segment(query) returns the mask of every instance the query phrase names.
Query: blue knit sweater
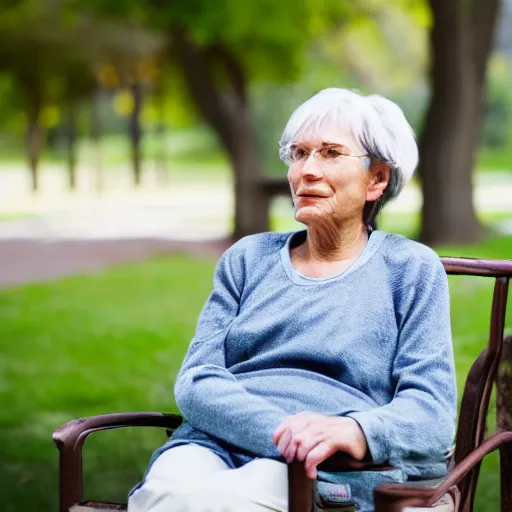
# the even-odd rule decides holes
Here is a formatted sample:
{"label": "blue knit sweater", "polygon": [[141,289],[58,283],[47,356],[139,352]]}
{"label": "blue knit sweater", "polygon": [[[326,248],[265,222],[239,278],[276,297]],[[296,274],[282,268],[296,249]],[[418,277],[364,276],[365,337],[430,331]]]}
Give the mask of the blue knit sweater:
{"label": "blue knit sweater", "polygon": [[290,246],[305,240],[306,230],[289,233],[264,233],[243,238],[224,253],[215,270],[214,287],[199,317],[197,329],[175,384],[176,402],[187,423],[176,432],[166,447],[192,442],[252,458],[259,457],[279,458],[280,454],[272,442],[272,434],[285,417],[303,411],[350,417],[358,422],[365,434],[373,461],[377,464],[386,462],[401,469],[407,476],[424,477],[442,476],[446,471],[445,454],[454,441],[456,414],[456,391],[451,334],[447,277],[438,256],[428,247],[397,235],[374,230],[361,256],[343,273],[327,278],[310,278],[299,273],[290,262]]}

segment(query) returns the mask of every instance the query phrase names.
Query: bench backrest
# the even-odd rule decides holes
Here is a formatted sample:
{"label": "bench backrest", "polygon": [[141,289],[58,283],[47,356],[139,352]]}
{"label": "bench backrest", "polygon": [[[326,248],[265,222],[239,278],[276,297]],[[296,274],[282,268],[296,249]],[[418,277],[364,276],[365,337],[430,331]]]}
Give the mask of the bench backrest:
{"label": "bench backrest", "polygon": [[[450,464],[455,465],[483,442],[484,438],[486,421],[491,393],[503,349],[505,321],[509,281],[512,276],[512,261],[442,257],[442,262],[448,275],[461,275],[484,276],[494,278],[495,282],[491,308],[489,337],[487,346],[473,364],[467,377],[461,404],[457,431],[456,446]],[[473,502],[480,465],[478,465],[466,477],[459,487],[461,492],[461,510],[465,510],[464,503]]]}

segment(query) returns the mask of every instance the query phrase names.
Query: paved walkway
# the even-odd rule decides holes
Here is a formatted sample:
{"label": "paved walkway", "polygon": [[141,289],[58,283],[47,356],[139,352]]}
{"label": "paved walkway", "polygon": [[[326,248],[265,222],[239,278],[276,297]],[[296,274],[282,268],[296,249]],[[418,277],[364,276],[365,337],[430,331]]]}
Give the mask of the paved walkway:
{"label": "paved walkway", "polygon": [[13,287],[27,283],[43,281],[71,275],[97,272],[116,264],[146,260],[164,254],[180,252],[202,257],[218,258],[230,245],[229,240],[225,239],[206,241],[175,241],[152,238],[124,239],[52,240],[54,241],[7,239],[0,241],[0,289]]}
{"label": "paved walkway", "polygon": [[181,252],[202,256],[218,257],[229,245],[229,215],[232,204],[229,183],[223,177],[195,184],[184,178],[174,179],[172,183],[163,183],[154,173],[146,172],[144,185],[135,192],[131,186],[129,173],[112,171],[107,177],[104,193],[98,194],[94,186],[94,176],[82,168],[80,172],[79,190],[74,193],[67,192],[62,171],[47,165],[42,173],[41,192],[35,195],[26,192],[29,188],[26,170],[0,166],[0,213],[15,218],[0,223],[0,289],[78,273],[93,272],[118,263],[143,260],[166,253]]}
{"label": "paved walkway", "polygon": [[[161,254],[180,250],[198,254],[208,253],[217,256],[229,246],[230,221],[233,210],[233,196],[231,187],[226,178],[196,181],[177,180],[162,185],[154,176],[139,191],[133,191],[126,176],[121,180],[111,184],[108,194],[97,195],[91,187],[83,186],[78,193],[69,194],[62,185],[62,175],[48,174],[43,192],[34,197],[26,192],[26,185],[22,186],[19,170],[7,172],[0,173],[0,212],[15,214],[21,212],[28,215],[15,220],[0,222],[0,288],[77,273],[93,271],[119,262],[142,260]],[[501,174],[480,178],[476,189],[475,202],[479,211],[512,212],[512,175]],[[417,187],[409,186],[396,201],[388,206],[388,211],[411,213],[419,208],[421,198]],[[273,214],[284,218],[293,219],[291,200],[279,197],[274,203]],[[512,233],[512,220],[502,224],[502,230]]]}

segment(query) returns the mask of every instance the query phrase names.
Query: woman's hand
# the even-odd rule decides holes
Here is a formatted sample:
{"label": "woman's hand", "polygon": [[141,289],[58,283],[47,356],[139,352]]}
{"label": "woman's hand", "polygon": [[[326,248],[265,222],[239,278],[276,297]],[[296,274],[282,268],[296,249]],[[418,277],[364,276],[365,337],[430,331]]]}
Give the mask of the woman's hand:
{"label": "woman's hand", "polygon": [[313,479],[317,477],[317,465],[327,459],[338,451],[343,451],[358,460],[364,459],[368,448],[365,436],[358,423],[351,418],[321,415],[316,413],[303,412],[286,418],[276,430],[273,436],[273,441],[288,464],[294,460],[303,461],[309,478]]}

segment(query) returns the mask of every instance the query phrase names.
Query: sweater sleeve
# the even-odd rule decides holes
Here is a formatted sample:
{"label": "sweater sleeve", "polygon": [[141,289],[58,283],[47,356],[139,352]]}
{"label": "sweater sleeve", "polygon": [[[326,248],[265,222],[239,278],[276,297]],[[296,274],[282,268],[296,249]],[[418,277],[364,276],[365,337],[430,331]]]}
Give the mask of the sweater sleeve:
{"label": "sweater sleeve", "polygon": [[393,466],[400,467],[410,474],[415,474],[419,466],[442,462],[454,439],[456,420],[456,387],[450,321],[448,282],[443,266],[438,257],[434,255],[430,258],[419,257],[417,272],[407,272],[408,278],[399,287],[396,311],[399,332],[392,372],[395,393],[391,403],[373,409],[347,414],[359,423],[366,437],[373,461],[377,464],[388,462]]}
{"label": "sweater sleeve", "polygon": [[175,382],[175,397],[178,407],[185,418],[193,427],[261,457],[278,458],[280,455],[272,441],[272,434],[288,414],[261,397],[249,393],[226,367],[225,348],[225,339],[238,312],[244,273],[241,250],[236,244],[225,252],[217,264],[214,276],[214,288],[202,310],[198,320],[196,331]]}

